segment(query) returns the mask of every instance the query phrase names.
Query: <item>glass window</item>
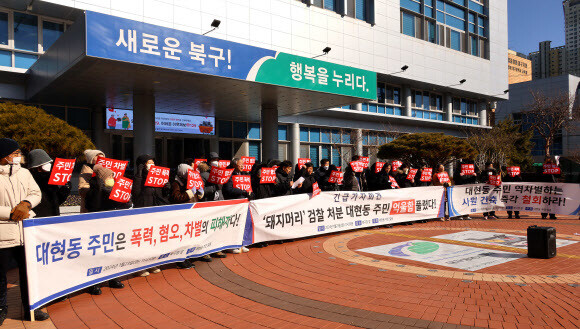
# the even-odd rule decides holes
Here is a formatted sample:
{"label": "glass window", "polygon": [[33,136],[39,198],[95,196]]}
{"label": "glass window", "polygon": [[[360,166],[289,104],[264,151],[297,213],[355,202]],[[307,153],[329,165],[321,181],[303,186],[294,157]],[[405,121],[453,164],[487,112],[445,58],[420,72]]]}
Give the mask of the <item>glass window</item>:
{"label": "glass window", "polygon": [[385,106],[378,106],[378,113],[385,114]]}
{"label": "glass window", "polygon": [[248,138],[251,139],[260,139],[260,124],[258,123],[248,123],[249,132],[248,133]]}
{"label": "glass window", "polygon": [[232,136],[232,122],[230,121],[219,120],[218,123],[218,133],[219,137],[231,138]]}
{"label": "glass window", "polygon": [[468,13],[468,16],[469,22],[475,24],[475,14],[471,13]]}
{"label": "glass window", "polygon": [[309,129],[305,127],[300,127],[300,141],[304,142],[308,142],[309,140]]}
{"label": "glass window", "polygon": [[394,113],[394,108],[392,107],[386,107],[386,114],[393,115]]}
{"label": "glass window", "polygon": [[27,54],[15,52],[14,57],[15,55],[15,67],[18,68],[27,69],[31,67],[36,61],[39,57],[37,55]]}
{"label": "glass window", "polygon": [[453,113],[460,113],[460,100],[457,98],[453,98],[452,103]]}
{"label": "glass window", "polygon": [[451,0],[454,2],[463,6],[465,6],[465,0]]}
{"label": "glass window", "polygon": [[334,10],[335,6],[334,1],[336,0],[324,0],[324,8],[331,10]]}
{"label": "glass window", "polygon": [[469,23],[469,32],[475,33],[476,32],[475,27],[475,25],[471,23]]}
{"label": "glass window", "polygon": [[469,9],[473,10],[481,14],[484,14],[484,7],[480,4],[477,3],[473,1],[469,1]]}
{"label": "glass window", "polygon": [[343,131],[342,136],[342,143],[346,144],[350,144],[351,143],[350,132],[348,131]]}
{"label": "glass window", "polygon": [[257,163],[261,161],[260,152],[260,142],[252,141],[250,142],[249,143],[249,156],[251,157],[255,157]]}
{"label": "glass window", "polygon": [[318,128],[310,128],[310,142],[320,142],[320,129]]}
{"label": "glass window", "polygon": [[441,11],[437,11],[436,16],[437,22],[439,22],[443,24],[445,24],[445,14]]}
{"label": "glass window", "polygon": [[[230,141],[219,141],[219,157],[222,159],[228,160],[232,158],[233,152],[233,143]],[[156,148],[156,150],[161,150],[161,148]]]}
{"label": "glass window", "polygon": [[401,0],[400,2],[400,6],[406,9],[419,13],[421,13],[421,5],[419,1],[411,0]]}
{"label": "glass window", "polygon": [[368,145],[369,143],[369,138],[368,134],[363,132],[362,141],[363,145]]}
{"label": "glass window", "polygon": [[451,30],[450,33],[450,45],[452,49],[456,50],[461,51],[461,34],[457,31]]}
{"label": "glass window", "polygon": [[6,66],[11,67],[12,65],[12,53],[8,51],[1,51],[0,49],[0,66]]}
{"label": "glass window", "polygon": [[43,21],[43,35],[42,33],[43,41],[43,49],[44,51],[48,50],[53,43],[57,40],[64,31],[64,24],[55,23],[53,22]]}
{"label": "glass window", "polygon": [[318,153],[318,146],[314,146],[312,144],[309,148],[309,157],[311,160],[311,161],[315,166],[316,167],[319,162]]}
{"label": "glass window", "polygon": [[459,18],[464,19],[465,19],[465,10],[461,8],[454,5],[448,4],[446,4],[446,8],[445,9],[446,13],[448,13]]}
{"label": "glass window", "polygon": [[402,116],[402,109],[398,107],[394,108],[394,115]]}
{"label": "glass window", "polygon": [[90,110],[83,108],[68,108],[68,115],[67,119],[68,123],[82,130],[91,130],[91,119]]}
{"label": "glass window", "polygon": [[38,17],[22,13],[14,12],[14,44],[16,49],[26,50],[38,52]]}
{"label": "glass window", "polygon": [[331,139],[331,132],[332,131],[323,129],[322,131],[321,129],[321,141],[324,143],[330,143]]}
{"label": "glass window", "polygon": [[433,9],[427,6],[425,6],[424,9],[424,15],[428,17],[433,17]]}
{"label": "glass window", "polygon": [[[328,159],[330,162],[331,155],[330,148],[331,147],[327,145],[323,145],[322,147],[321,145],[321,160],[324,159]],[[314,166],[317,166],[321,163],[319,162]]]}
{"label": "glass window", "polygon": [[394,88],[393,91],[393,97],[394,95],[393,101],[394,99],[394,104],[401,104],[400,99],[400,89],[398,88]]}
{"label": "glass window", "polygon": [[247,123],[245,122],[234,121],[233,124],[233,137],[235,138],[246,139],[248,131],[247,130]]}
{"label": "glass window", "polygon": [[423,100],[422,93],[420,92],[415,92],[415,106],[421,108],[423,105]]}
{"label": "glass window", "polygon": [[465,100],[466,99],[461,99],[460,108],[460,112],[462,115],[466,115],[467,113],[467,104]]}
{"label": "glass window", "polygon": [[313,0],[312,2],[312,6],[313,4],[314,6],[322,8],[323,6],[323,0]]}
{"label": "glass window", "polygon": [[332,157],[331,164],[335,165],[336,166],[341,166],[341,162],[340,151],[338,147],[333,147],[332,150]]}
{"label": "glass window", "polygon": [[0,44],[3,45],[8,45],[8,14],[4,12],[0,12]]}
{"label": "glass window", "polygon": [[42,108],[46,113],[54,116],[60,119],[65,120],[65,107],[55,106],[42,106]]}
{"label": "glass window", "polygon": [[478,54],[478,41],[477,37],[471,36],[470,35],[471,45],[471,55],[477,56]]}
{"label": "glass window", "polygon": [[453,27],[458,29],[463,30],[465,29],[465,25],[464,21],[453,16],[447,15],[446,16],[446,24]]}
{"label": "glass window", "polygon": [[403,34],[414,37],[415,35],[415,20],[414,15],[404,12],[402,14],[403,19],[402,26],[403,30]]}
{"label": "glass window", "polygon": [[361,20],[365,20],[366,19],[366,15],[365,0],[356,0],[356,18]]}
{"label": "glass window", "polygon": [[427,41],[434,43],[436,42],[436,26],[434,22],[427,21],[428,27],[428,39]]}
{"label": "glass window", "polygon": [[332,143],[341,143],[341,135],[338,130],[333,130],[332,133]]}
{"label": "glass window", "polygon": [[376,145],[378,143],[378,139],[377,135],[373,134],[372,133],[369,137],[369,143],[372,145]]}
{"label": "glass window", "polygon": [[378,105],[374,104],[370,103],[372,104],[368,104],[368,111],[373,113],[377,113],[377,106]]}
{"label": "glass window", "polygon": [[380,103],[385,103],[386,93],[385,89],[385,85],[382,83],[377,83],[377,101]]}
{"label": "glass window", "polygon": [[430,98],[429,93],[425,92],[423,96],[423,108],[429,110],[430,108]]}
{"label": "glass window", "polygon": [[362,111],[364,111],[368,112],[368,104],[364,103],[362,103],[361,106]]}
{"label": "glass window", "polygon": [[442,96],[437,96],[436,99],[436,104],[437,102],[436,106],[437,110],[442,111],[443,111],[443,108],[442,104],[443,104],[442,100]]}
{"label": "glass window", "polygon": [[279,125],[278,128],[278,140],[282,141],[286,141],[288,140],[287,127],[286,125]]}

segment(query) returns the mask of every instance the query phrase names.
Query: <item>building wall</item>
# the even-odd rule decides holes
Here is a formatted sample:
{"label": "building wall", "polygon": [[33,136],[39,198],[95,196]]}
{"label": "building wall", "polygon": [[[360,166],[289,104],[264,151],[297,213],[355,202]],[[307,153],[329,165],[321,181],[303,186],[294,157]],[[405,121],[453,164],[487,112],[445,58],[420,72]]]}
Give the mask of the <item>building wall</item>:
{"label": "building wall", "polygon": [[[545,95],[556,95],[563,92],[567,92],[574,97],[578,97],[578,89],[580,85],[580,78],[572,75],[561,75],[561,76],[535,80],[521,83],[510,86],[510,100],[498,102],[498,107],[496,111],[497,122],[507,117],[518,118],[517,114],[522,112],[527,106],[533,102],[532,92],[539,92]],[[554,151],[552,155],[561,155],[566,156],[578,151],[580,147],[580,137],[577,132],[575,133],[563,131],[560,138],[561,138],[554,147]],[[536,144],[533,153],[535,160],[541,162],[545,154],[543,150],[541,138],[535,134],[533,142]]]}
{"label": "building wall", "polygon": [[565,46],[551,48],[551,41],[539,42],[539,51],[530,53],[528,57],[530,59],[532,67],[532,79],[540,79],[559,76],[567,73],[567,51]]}
{"label": "building wall", "polygon": [[580,28],[579,30],[580,22],[580,1],[576,0],[564,0],[563,3],[565,22],[567,57],[566,62],[567,69],[570,74],[580,76]]}
{"label": "building wall", "polygon": [[198,33],[208,32],[213,18],[223,21],[219,29],[210,34],[214,37],[309,57],[321,54],[327,45],[333,49],[324,59],[332,62],[366,69],[385,74],[397,73],[404,64],[410,67],[404,74],[404,78],[436,85],[451,86],[463,79],[467,79],[466,83],[455,88],[488,96],[501,94],[508,86],[508,75],[505,65],[507,58],[507,1],[489,1],[489,60],[477,57],[401,34],[401,19],[400,0],[375,0],[375,25],[350,17],[343,17],[335,12],[313,6],[308,6],[297,0],[251,0],[172,1],[152,0],[125,0],[121,1],[103,0],[39,0],[46,2],[109,14],[172,28]]}
{"label": "building wall", "polygon": [[509,85],[513,84],[532,80],[532,65],[530,60],[519,55],[514,51],[508,50],[508,61],[509,81]]}

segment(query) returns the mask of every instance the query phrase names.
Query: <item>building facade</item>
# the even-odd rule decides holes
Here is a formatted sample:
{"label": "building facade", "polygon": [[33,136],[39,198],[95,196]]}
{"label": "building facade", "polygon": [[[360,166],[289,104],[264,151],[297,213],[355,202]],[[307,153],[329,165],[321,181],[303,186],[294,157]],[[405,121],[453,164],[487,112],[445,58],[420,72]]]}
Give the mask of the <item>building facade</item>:
{"label": "building facade", "polygon": [[530,60],[523,54],[510,50],[508,50],[508,61],[509,81],[509,85],[513,84],[532,80],[532,65]]}
{"label": "building facade", "polygon": [[[498,102],[496,113],[497,120],[502,120],[508,117],[512,118],[516,124],[524,124],[523,129],[530,129],[523,121],[523,111],[527,106],[533,102],[532,93],[540,93],[544,95],[559,95],[565,92],[578,101],[578,91],[580,87],[580,77],[566,74],[559,76],[525,82],[510,86],[510,100]],[[564,156],[568,156],[576,154],[580,151],[580,137],[578,134],[578,128],[580,124],[577,124],[576,132],[568,131],[563,131],[557,136],[551,149],[551,155]],[[532,139],[534,146],[532,152],[535,162],[542,163],[545,155],[545,143],[541,137],[536,132]]]}
{"label": "building facade", "polygon": [[[8,0],[0,3],[0,95],[3,99],[40,106],[46,111],[82,129],[111,157],[130,160],[140,153],[152,153],[165,165],[174,166],[187,157],[199,157],[216,150],[223,159],[244,155],[255,156],[258,160],[310,158],[315,162],[325,157],[340,166],[353,154],[374,156],[378,146],[404,133],[421,132],[440,132],[463,137],[468,129],[487,129],[489,105],[508,97],[502,92],[508,88],[507,51],[507,3],[500,1],[457,0],[276,0],[247,1],[233,0],[191,1],[133,0],[129,1],[97,0]],[[155,130],[156,114],[213,117],[215,129],[213,134],[195,134]],[[263,59],[292,58],[287,70],[266,78],[254,73],[247,62],[257,54],[264,54]],[[107,122],[111,109],[122,115],[132,110],[131,129],[109,129]],[[338,70],[350,70],[368,78],[364,92],[355,93],[359,75],[349,86],[348,73],[336,83]],[[93,31],[93,23],[104,30],[118,27],[113,38]],[[172,61],[172,57],[202,63],[202,69]],[[316,86],[308,63],[323,69],[336,68],[332,71],[316,71]],[[221,53],[199,52],[205,43],[210,49],[231,50]],[[248,65],[249,74],[235,75],[241,64]],[[145,30],[173,36],[161,40]],[[184,37],[191,41],[191,47],[178,48]],[[105,44],[103,52],[92,45]],[[214,20],[220,21],[219,28],[212,28]]]}
{"label": "building facade", "polygon": [[566,46],[567,55],[566,56],[568,73],[573,75],[580,76],[580,4],[580,0],[564,0],[563,3],[564,16],[565,20]]}
{"label": "building facade", "polygon": [[540,79],[558,76],[567,73],[567,53],[566,46],[562,46],[553,48],[551,46],[551,41],[544,41],[539,43],[539,51],[530,53],[528,57],[531,62],[532,68],[532,79]]}

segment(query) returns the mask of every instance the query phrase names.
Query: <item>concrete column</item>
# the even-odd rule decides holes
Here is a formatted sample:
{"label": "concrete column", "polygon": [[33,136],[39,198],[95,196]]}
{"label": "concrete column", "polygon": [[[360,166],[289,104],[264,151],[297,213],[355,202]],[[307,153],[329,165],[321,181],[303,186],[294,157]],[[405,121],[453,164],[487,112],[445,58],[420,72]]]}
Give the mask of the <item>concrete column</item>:
{"label": "concrete column", "polygon": [[147,93],[139,93],[133,95],[133,109],[134,113],[133,117],[134,145],[134,158],[136,159],[139,155],[146,154],[155,155],[155,99],[153,94]]}
{"label": "concrete column", "polygon": [[487,119],[487,103],[485,102],[481,102],[478,104],[479,110],[479,124],[482,126],[488,126]]}
{"label": "concrete column", "polygon": [[216,136],[211,137],[209,140],[209,151],[204,155],[207,157],[209,157],[209,153],[211,152],[215,152],[219,154],[219,140],[216,132]]}
{"label": "concrete column", "polygon": [[109,155],[110,148],[109,147],[109,136],[105,134],[105,125],[104,127],[105,118],[103,108],[99,106],[91,109],[91,113],[92,123],[93,128],[91,134],[91,138],[96,148],[102,151],[107,155]]}
{"label": "concrete column", "polygon": [[289,127],[291,127],[290,136],[290,159],[294,166],[298,161],[299,156],[300,158],[300,126],[298,123],[294,123]]}
{"label": "concrete column", "polygon": [[412,117],[412,91],[408,86],[404,86],[403,88],[403,92],[404,98],[403,97],[404,114],[405,116]]}
{"label": "concrete column", "polygon": [[356,155],[362,156],[363,154],[363,146],[362,133],[362,129],[355,129],[356,135],[356,143],[355,147]]}
{"label": "concrete column", "polygon": [[261,115],[262,143],[262,159],[265,160],[278,159],[278,109],[275,107],[266,107],[262,106]]}
{"label": "concrete column", "polygon": [[355,103],[354,110],[361,111],[362,111],[362,103],[357,103],[356,105]]}
{"label": "concrete column", "polygon": [[452,97],[450,94],[446,94],[444,95],[445,109],[445,115],[446,121],[451,122],[453,122],[453,108]]}

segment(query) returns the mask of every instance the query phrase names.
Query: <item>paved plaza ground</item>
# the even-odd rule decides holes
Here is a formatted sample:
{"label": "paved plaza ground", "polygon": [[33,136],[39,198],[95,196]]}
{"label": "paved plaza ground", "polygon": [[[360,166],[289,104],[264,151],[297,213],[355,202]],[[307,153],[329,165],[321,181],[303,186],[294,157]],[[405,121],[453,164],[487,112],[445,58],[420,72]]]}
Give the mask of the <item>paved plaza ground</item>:
{"label": "paved plaza ground", "polygon": [[[68,299],[47,306],[51,321],[33,323],[22,321],[22,312],[18,306],[17,272],[10,272],[9,317],[3,325],[8,328],[225,328],[451,328],[580,328],[580,222],[577,217],[559,216],[559,220],[539,220],[539,214],[523,213],[521,219],[508,220],[505,213],[499,212],[501,219],[485,221],[479,215],[468,221],[429,222],[383,228],[365,229],[254,248],[247,254],[229,255],[225,260],[215,259],[210,263],[196,262],[196,269],[181,270],[171,266],[146,278],[138,277],[123,278],[126,288],[114,291],[104,286],[102,295],[94,296],[78,292]],[[521,239],[511,235],[525,236],[527,226],[536,225],[556,227],[560,245],[557,257],[548,260],[527,258]]]}

